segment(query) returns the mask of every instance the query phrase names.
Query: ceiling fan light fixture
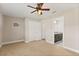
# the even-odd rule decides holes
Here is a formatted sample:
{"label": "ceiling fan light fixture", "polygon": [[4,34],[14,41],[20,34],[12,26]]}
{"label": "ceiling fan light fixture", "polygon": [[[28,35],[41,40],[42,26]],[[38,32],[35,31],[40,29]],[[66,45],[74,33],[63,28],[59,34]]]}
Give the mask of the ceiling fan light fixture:
{"label": "ceiling fan light fixture", "polygon": [[57,24],[55,23],[57,23],[56,19],[53,23]]}
{"label": "ceiling fan light fixture", "polygon": [[37,14],[42,15],[42,12],[45,11],[49,11],[51,9],[47,8],[42,8],[44,3],[37,3],[37,6],[35,7],[29,5],[26,7],[29,7],[35,9],[35,10],[30,13],[38,12],[37,13]]}
{"label": "ceiling fan light fixture", "polygon": [[38,9],[38,13],[40,16],[42,11],[40,9],[39,11]]}

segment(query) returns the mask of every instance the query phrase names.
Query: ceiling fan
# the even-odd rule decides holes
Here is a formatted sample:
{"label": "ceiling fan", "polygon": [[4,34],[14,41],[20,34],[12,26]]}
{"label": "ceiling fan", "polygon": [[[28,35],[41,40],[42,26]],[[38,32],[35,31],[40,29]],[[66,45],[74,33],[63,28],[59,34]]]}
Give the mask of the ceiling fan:
{"label": "ceiling fan", "polygon": [[29,7],[35,9],[35,10],[30,13],[32,13],[36,12],[41,15],[42,15],[42,11],[49,11],[51,9],[47,8],[42,8],[42,7],[44,3],[37,3],[37,6],[35,7],[29,5],[26,7]]}

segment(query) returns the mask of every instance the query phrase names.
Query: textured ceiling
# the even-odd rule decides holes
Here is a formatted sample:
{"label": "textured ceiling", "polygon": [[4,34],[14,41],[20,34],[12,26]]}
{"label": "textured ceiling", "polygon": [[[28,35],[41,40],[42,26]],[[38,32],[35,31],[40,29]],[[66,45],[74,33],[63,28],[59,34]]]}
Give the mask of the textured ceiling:
{"label": "textured ceiling", "polygon": [[[41,16],[36,13],[31,14],[30,11],[31,13],[34,9],[27,7],[27,5],[36,6],[36,4],[32,3],[1,3],[0,6],[0,10],[2,14],[15,17],[26,17],[32,19],[46,19],[56,15],[57,13],[61,13],[61,12],[70,8],[74,8],[78,6],[79,4],[69,3],[71,4],[67,3],[46,3],[42,6],[45,8],[48,7],[46,8],[50,8],[50,11],[43,12],[43,16],[42,14]],[[54,15],[53,12],[55,9],[56,11],[56,12]]]}

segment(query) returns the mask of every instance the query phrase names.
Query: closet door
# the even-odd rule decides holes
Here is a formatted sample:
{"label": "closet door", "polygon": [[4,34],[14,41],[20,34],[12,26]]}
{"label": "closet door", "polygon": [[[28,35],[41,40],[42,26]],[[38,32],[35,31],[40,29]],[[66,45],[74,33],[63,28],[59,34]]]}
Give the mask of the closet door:
{"label": "closet door", "polygon": [[41,38],[41,23],[37,21],[29,21],[29,40],[31,41],[36,40],[40,40]]}
{"label": "closet door", "polygon": [[43,34],[42,32],[42,38],[43,38],[47,39],[45,40],[51,43],[53,43],[53,25],[52,27],[53,23],[52,25],[52,20],[43,20],[42,23],[42,30]]}

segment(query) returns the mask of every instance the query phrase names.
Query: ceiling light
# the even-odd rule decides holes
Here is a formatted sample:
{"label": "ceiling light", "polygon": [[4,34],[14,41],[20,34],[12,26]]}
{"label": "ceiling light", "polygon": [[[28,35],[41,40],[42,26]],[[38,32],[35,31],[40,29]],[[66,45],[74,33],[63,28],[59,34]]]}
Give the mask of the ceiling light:
{"label": "ceiling light", "polygon": [[40,10],[39,10],[38,13],[40,16],[42,11]]}
{"label": "ceiling light", "polygon": [[53,23],[57,24],[55,23],[57,23],[56,19]]}

